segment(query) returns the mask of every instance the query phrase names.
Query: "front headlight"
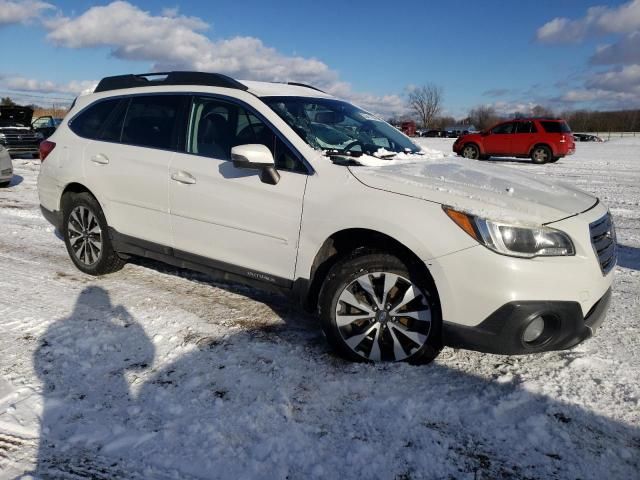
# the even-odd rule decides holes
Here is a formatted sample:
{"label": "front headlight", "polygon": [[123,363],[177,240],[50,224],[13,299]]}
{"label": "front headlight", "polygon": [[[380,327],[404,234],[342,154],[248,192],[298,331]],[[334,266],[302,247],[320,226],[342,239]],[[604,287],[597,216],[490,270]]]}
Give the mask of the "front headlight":
{"label": "front headlight", "polygon": [[506,255],[527,258],[532,258],[538,256],[569,256],[575,254],[574,246],[569,236],[562,231],[541,225],[535,226],[514,225],[490,220],[455,210],[449,207],[443,206],[445,213],[461,228],[481,244],[498,253]]}

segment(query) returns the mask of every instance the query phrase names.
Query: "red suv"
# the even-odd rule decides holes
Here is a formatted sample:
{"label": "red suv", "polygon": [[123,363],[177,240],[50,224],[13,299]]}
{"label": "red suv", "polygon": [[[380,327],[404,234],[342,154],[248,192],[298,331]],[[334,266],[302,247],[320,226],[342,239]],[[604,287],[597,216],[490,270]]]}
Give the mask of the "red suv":
{"label": "red suv", "polygon": [[453,151],[467,158],[476,159],[486,159],[492,156],[504,156],[526,158],[530,158],[534,163],[541,164],[549,162],[556,162],[559,158],[575,153],[575,143],[570,129],[567,123],[562,119],[542,118],[524,118],[500,123],[482,132],[464,135],[458,138],[453,146]]}

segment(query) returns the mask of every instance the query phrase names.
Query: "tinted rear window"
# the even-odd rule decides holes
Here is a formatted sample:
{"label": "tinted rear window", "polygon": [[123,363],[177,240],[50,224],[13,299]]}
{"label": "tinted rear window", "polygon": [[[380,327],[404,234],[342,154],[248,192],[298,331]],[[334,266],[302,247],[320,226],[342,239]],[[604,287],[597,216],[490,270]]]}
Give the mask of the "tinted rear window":
{"label": "tinted rear window", "polygon": [[95,103],[86,109],[73,119],[69,126],[73,132],[82,137],[92,139],[99,139],[102,131],[109,118],[115,113],[121,103],[121,99],[111,99]]}
{"label": "tinted rear window", "polygon": [[178,123],[179,114],[189,97],[181,95],[150,95],[146,96],[132,97],[126,116],[122,133],[122,143],[140,146],[164,149],[175,149],[177,144]]}
{"label": "tinted rear window", "polygon": [[566,122],[562,121],[541,121],[542,126],[547,133],[571,133],[570,129]]}

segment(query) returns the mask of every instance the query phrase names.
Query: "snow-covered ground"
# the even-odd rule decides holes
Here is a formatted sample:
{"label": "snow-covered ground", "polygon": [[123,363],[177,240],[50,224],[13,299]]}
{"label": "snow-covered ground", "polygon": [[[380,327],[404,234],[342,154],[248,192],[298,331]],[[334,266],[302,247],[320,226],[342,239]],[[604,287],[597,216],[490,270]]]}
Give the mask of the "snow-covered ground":
{"label": "snow-covered ground", "polygon": [[[600,144],[578,144],[576,155],[542,167],[519,160],[495,160],[507,167],[565,181],[595,194],[610,206],[617,222],[620,250],[612,308],[598,336],[570,351],[518,357],[498,356],[446,349],[431,366],[349,364],[331,354],[314,320],[297,312],[281,297],[244,288],[210,283],[205,276],[146,261],[128,264],[121,272],[97,280],[75,270],[59,237],[39,214],[36,186],[38,161],[14,160],[17,175],[12,186],[0,192],[0,478],[29,478],[36,469],[46,478],[154,478],[261,478],[268,479],[355,478],[413,479],[426,478],[523,478],[640,479],[640,138],[623,138]],[[424,146],[450,152],[452,139],[423,139]]]}

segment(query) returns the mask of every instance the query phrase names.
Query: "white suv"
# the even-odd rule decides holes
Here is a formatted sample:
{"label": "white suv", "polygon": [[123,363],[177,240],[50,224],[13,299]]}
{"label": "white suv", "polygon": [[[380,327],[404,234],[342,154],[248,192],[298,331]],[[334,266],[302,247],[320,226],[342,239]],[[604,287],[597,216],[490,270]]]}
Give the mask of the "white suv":
{"label": "white suv", "polygon": [[607,208],[594,197],[567,186],[557,185],[504,168],[462,159],[434,158],[397,130],[370,113],[306,85],[237,81],[223,75],[192,72],[171,72],[166,74],[117,76],[103,79],[92,94],[79,97],[60,127],[41,147],[42,164],[38,184],[43,215],[62,232],[71,259],[82,272],[99,276],[119,269],[130,255],[139,255],[206,272],[216,279],[245,282],[290,292],[308,309],[318,313],[329,342],[344,356],[353,360],[429,362],[446,345],[494,353],[519,354],[569,348],[590,337],[603,320],[609,303],[617,247],[612,221]]}

